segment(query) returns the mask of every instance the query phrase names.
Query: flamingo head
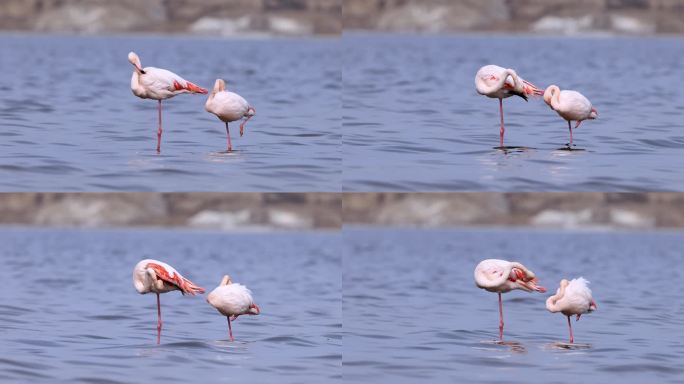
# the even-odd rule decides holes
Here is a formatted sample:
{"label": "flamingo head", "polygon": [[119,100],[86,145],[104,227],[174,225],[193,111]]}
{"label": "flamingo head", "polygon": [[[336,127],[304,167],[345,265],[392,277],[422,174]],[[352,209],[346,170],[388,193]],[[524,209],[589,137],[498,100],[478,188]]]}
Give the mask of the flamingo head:
{"label": "flamingo head", "polygon": [[596,110],[597,109],[592,107],[591,112],[589,118],[590,119],[594,119],[598,118],[598,111]]}
{"label": "flamingo head", "polygon": [[230,276],[225,274],[222,280],[219,285],[222,286],[232,284],[232,281]]}
{"label": "flamingo head", "polygon": [[222,79],[216,79],[215,84],[213,89],[213,93],[216,93],[221,92],[225,90],[225,81]]}
{"label": "flamingo head", "polygon": [[128,57],[129,62],[134,66],[137,72],[141,74],[145,74],[145,72],[142,67],[141,64],[140,60],[138,56],[135,52],[129,52]]}
{"label": "flamingo head", "polygon": [[256,113],[256,111],[254,107],[250,105],[245,115],[248,117],[251,117],[255,115]]}
{"label": "flamingo head", "polygon": [[256,304],[252,303],[249,309],[248,313],[252,315],[259,315],[260,313],[260,309]]}
{"label": "flamingo head", "polygon": [[560,92],[560,88],[558,86],[554,85],[549,85],[544,92],[543,97],[544,102],[551,107],[551,101],[553,97],[556,92]]}

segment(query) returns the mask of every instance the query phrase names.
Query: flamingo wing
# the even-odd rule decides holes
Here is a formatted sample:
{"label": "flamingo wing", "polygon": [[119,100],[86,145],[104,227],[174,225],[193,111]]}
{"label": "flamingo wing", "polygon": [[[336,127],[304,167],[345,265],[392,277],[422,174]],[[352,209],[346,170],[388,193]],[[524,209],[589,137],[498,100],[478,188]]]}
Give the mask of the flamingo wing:
{"label": "flamingo wing", "polygon": [[162,265],[155,263],[148,263],[146,268],[153,269],[157,277],[163,281],[176,287],[184,294],[189,294],[193,295],[205,292],[204,288],[198,286],[189,280],[185,278],[176,271],[169,271]]}

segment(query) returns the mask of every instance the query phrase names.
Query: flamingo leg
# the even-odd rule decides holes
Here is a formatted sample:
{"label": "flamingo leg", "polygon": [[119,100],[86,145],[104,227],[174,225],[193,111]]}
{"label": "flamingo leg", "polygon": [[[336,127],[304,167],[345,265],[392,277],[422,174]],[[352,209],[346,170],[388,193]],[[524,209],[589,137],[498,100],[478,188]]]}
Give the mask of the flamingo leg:
{"label": "flamingo leg", "polygon": [[499,302],[499,306],[500,322],[499,321],[500,340],[503,341],[503,332],[504,326],[503,315],[502,302],[502,298],[501,293],[498,293]]}
{"label": "flamingo leg", "polygon": [[162,100],[159,100],[158,105],[158,122],[159,122],[157,134],[158,141],[157,144],[157,153],[160,153],[160,147],[162,132]]}
{"label": "flamingo leg", "polygon": [[570,336],[570,342],[571,344],[574,343],[574,339],[573,332],[571,324],[570,316],[567,316],[568,323]]}
{"label": "flamingo leg", "polygon": [[568,147],[572,147],[573,143],[573,134],[572,130],[571,121],[568,121],[568,125],[570,134],[570,141],[568,145]]}
{"label": "flamingo leg", "polygon": [[160,297],[159,293],[156,293],[157,299],[158,312],[158,316],[157,331],[158,331],[157,336],[157,344],[160,344],[160,338],[162,326],[161,310],[160,303]]}
{"label": "flamingo leg", "polygon": [[251,116],[249,116],[241,123],[240,128],[240,136],[242,137],[244,133],[244,127],[247,122],[253,117]]}
{"label": "flamingo leg", "polygon": [[505,130],[504,123],[503,104],[502,99],[499,99],[500,107],[500,120],[501,124],[500,131],[500,147],[502,147],[503,149],[504,143],[504,136]]}
{"label": "flamingo leg", "polygon": [[229,330],[230,341],[233,342],[234,340],[232,332],[231,322],[230,317],[227,317]]}
{"label": "flamingo leg", "polygon": [[229,126],[228,122],[224,123],[226,124],[227,140],[227,151],[230,152],[232,151],[232,146],[230,134],[229,130]]}

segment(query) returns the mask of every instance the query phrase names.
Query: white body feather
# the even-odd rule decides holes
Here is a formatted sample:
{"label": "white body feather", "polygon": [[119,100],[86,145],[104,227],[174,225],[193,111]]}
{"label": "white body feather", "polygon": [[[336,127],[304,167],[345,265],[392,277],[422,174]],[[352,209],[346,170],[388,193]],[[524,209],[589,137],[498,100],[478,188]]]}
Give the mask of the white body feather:
{"label": "white body feather", "polygon": [[133,281],[135,289],[141,294],[152,293],[163,293],[180,289],[172,284],[164,284],[164,282],[156,278],[156,272],[152,269],[145,267],[150,263],[155,263],[163,267],[172,278],[177,274],[180,275],[173,267],[163,262],[152,259],[145,259],[136,264],[133,271]]}
{"label": "white body feather", "polygon": [[134,71],[131,80],[131,88],[134,95],[143,98],[158,100],[162,100],[167,99],[179,94],[190,92],[186,89],[176,90],[174,83],[175,81],[184,88],[187,86],[187,81],[173,72],[164,69],[153,67],[145,67],[144,74],[140,74]]}
{"label": "white body feather", "polygon": [[250,308],[254,303],[250,290],[243,285],[236,283],[218,286],[206,297],[209,304],[216,308],[219,312],[225,316],[233,316],[247,314],[250,312]]}
{"label": "white body feather", "polygon": [[557,290],[556,294],[548,298],[546,302],[546,307],[549,311],[554,313],[559,312],[566,316],[585,314],[596,309],[591,290],[588,285],[589,281],[580,276],[580,278],[572,279],[565,288],[564,293],[562,287]]}
{"label": "white body feather", "polygon": [[[486,65],[479,69],[476,75],[475,80],[476,89],[479,94],[492,98],[497,98],[502,99],[515,95],[505,88],[501,87],[492,88],[499,82],[498,78],[502,76],[506,76],[505,83],[511,86],[512,88],[515,87],[515,82],[511,76],[512,75],[504,75],[506,69],[502,67],[494,65]],[[492,79],[492,75],[498,79],[496,80]],[[522,93],[522,88],[518,90]]]}
{"label": "white body feather", "polygon": [[248,112],[250,112],[250,105],[243,97],[235,93],[227,91],[222,91],[211,95],[208,99],[205,105],[205,109],[209,112],[217,116],[222,122],[233,122],[249,116]]}
{"label": "white body feather", "polygon": [[504,260],[494,259],[487,259],[480,262],[476,267],[474,273],[474,278],[477,286],[490,292],[504,293],[516,289],[521,289],[529,292],[534,290],[544,292],[545,289],[536,285],[536,279],[534,273],[518,262],[512,262]]}
{"label": "white body feather", "polygon": [[577,91],[569,90],[564,90],[559,93],[558,103],[551,105],[552,109],[558,113],[563,119],[570,121],[581,121],[589,119],[593,119],[592,114],[592,109],[593,107],[590,101],[583,95]]}

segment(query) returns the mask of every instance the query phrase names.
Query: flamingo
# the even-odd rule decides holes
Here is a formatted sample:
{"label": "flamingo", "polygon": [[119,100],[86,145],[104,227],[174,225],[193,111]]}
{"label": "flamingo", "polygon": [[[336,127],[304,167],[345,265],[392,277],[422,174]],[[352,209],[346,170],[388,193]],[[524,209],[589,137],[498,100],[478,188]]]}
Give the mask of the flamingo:
{"label": "flamingo", "polygon": [[217,288],[214,289],[207,297],[207,302],[216,309],[223,315],[227,317],[229,331],[230,341],[234,341],[232,332],[231,321],[235,321],[240,315],[260,315],[260,308],[253,302],[251,291],[243,285],[237,283],[233,283],[229,275],[225,275]]}
{"label": "flamingo", "polygon": [[205,109],[209,112],[217,116],[221,121],[225,122],[227,135],[227,152],[232,151],[232,147],[229,129],[229,122],[232,122],[244,119],[240,126],[240,136],[242,137],[244,133],[244,126],[256,113],[255,108],[250,105],[243,97],[233,92],[225,91],[225,82],[221,79],[217,79],[212,92],[209,96],[205,105]]}
{"label": "flamingo", "polygon": [[499,313],[500,317],[499,328],[499,338],[503,342],[503,330],[504,326],[501,294],[516,289],[521,289],[528,292],[535,291],[543,293],[547,291],[544,287],[537,285],[538,281],[533,272],[520,263],[496,259],[487,259],[480,262],[476,267],[474,273],[475,282],[477,286],[490,292],[497,292],[499,300]]}
{"label": "flamingo", "polygon": [[498,98],[500,106],[500,120],[501,124],[500,133],[500,147],[504,149],[504,132],[505,134],[503,107],[503,99],[515,95],[520,97],[527,101],[529,96],[539,96],[543,95],[543,90],[530,83],[518,76],[516,72],[512,69],[507,69],[494,65],[486,65],[479,69],[475,77],[475,83],[477,92],[490,98]]}
{"label": "flamingo", "polygon": [[573,144],[573,135],[571,121],[577,121],[575,128],[578,128],[583,121],[589,119],[597,119],[598,113],[587,98],[579,92],[571,90],[565,90],[561,91],[559,87],[555,85],[551,85],[544,91],[543,98],[546,104],[560,115],[564,119],[568,121],[568,126],[570,134],[570,141],[567,148],[571,148]]}
{"label": "flamingo", "polygon": [[574,343],[574,339],[570,317],[576,314],[576,321],[579,321],[581,315],[596,310],[597,306],[592,297],[592,292],[588,286],[589,282],[582,277],[569,281],[565,279],[561,279],[560,286],[555,295],[548,298],[546,302],[546,309],[553,313],[560,312],[567,317],[570,336],[570,343]]}
{"label": "flamingo", "polygon": [[198,286],[184,277],[168,264],[152,259],[146,259],[137,263],[133,271],[133,281],[135,289],[141,294],[144,294],[152,292],[156,294],[158,311],[157,334],[157,344],[160,344],[160,337],[162,326],[162,322],[160,304],[160,293],[164,293],[176,290],[180,290],[183,295],[188,294],[193,295],[204,293],[205,289]]}
{"label": "flamingo", "polygon": [[140,59],[136,53],[130,52],[128,55],[128,61],[135,67],[131,79],[131,88],[134,95],[144,99],[151,99],[158,100],[158,120],[159,122],[157,134],[157,153],[159,153],[162,133],[162,100],[168,99],[183,93],[192,93],[207,94],[207,90],[194,84],[167,70],[153,67],[148,67],[142,68]]}

